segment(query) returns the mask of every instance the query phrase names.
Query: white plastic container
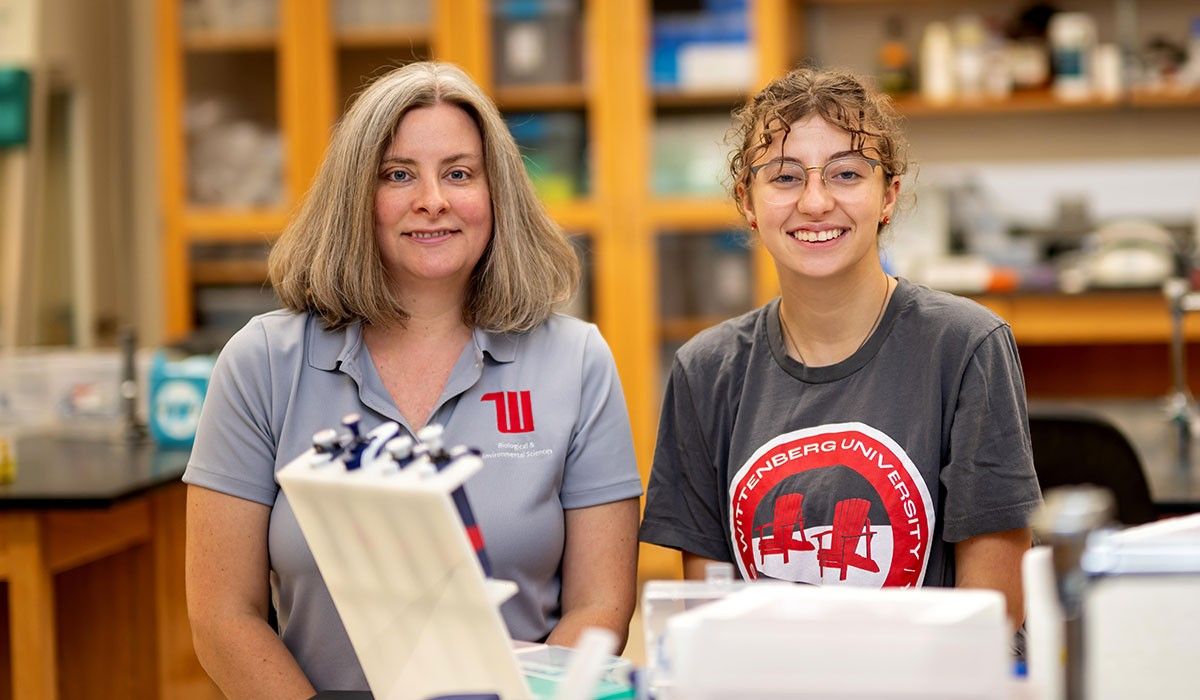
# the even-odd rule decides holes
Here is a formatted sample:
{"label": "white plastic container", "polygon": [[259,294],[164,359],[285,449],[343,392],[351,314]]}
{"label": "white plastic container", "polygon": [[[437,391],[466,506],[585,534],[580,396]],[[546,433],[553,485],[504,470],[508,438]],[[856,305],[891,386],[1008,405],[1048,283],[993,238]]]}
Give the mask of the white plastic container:
{"label": "white plastic container", "polygon": [[1078,12],[1061,12],[1052,16],[1048,30],[1052,51],[1052,61],[1054,69],[1053,89],[1057,97],[1065,101],[1078,101],[1090,98],[1093,94],[1091,66],[1092,55],[1096,42],[1096,25],[1089,14]]}
{"label": "white plastic container", "polygon": [[1006,700],[1009,696],[1009,634],[1002,595],[994,591],[955,589],[866,589],[850,587],[812,587],[783,584],[753,584],[714,603],[676,615],[669,621],[666,645],[674,687],[669,697],[691,700],[801,698],[880,700],[899,698]]}
{"label": "white plastic container", "polygon": [[925,28],[920,47],[920,89],[922,97],[930,102],[938,104],[950,102],[955,96],[955,52],[950,28],[943,22],[931,22]]}

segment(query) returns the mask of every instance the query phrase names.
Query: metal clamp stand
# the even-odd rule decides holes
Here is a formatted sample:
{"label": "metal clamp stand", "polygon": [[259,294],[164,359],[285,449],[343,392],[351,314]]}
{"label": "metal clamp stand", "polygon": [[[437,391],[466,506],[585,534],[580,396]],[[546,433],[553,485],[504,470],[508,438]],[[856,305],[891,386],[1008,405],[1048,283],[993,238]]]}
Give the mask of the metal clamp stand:
{"label": "metal clamp stand", "polygon": [[122,437],[127,443],[135,444],[144,441],[148,436],[147,426],[140,420],[137,412],[138,384],[136,365],[136,332],[130,325],[121,329],[119,339],[122,361],[122,370],[120,387],[123,421]]}
{"label": "metal clamp stand", "polygon": [[1197,410],[1196,402],[1189,388],[1186,364],[1186,345],[1184,335],[1184,318],[1187,313],[1200,311],[1200,292],[1192,291],[1188,280],[1181,277],[1172,277],[1163,284],[1163,292],[1168,304],[1171,322],[1171,340],[1170,344],[1172,388],[1167,398],[1167,407],[1169,418],[1177,427],[1179,467],[1181,471],[1190,471],[1190,459],[1195,438],[1200,429],[1200,414]]}
{"label": "metal clamp stand", "polygon": [[1052,549],[1052,561],[1057,591],[1064,615],[1065,667],[1066,671],[1064,687],[1066,700],[1082,700],[1086,699],[1083,600],[1088,577],[1081,563],[1090,533],[1110,523],[1114,512],[1113,496],[1107,490],[1092,486],[1080,486],[1055,489],[1047,493],[1044,505],[1035,516],[1033,527],[1038,538]]}

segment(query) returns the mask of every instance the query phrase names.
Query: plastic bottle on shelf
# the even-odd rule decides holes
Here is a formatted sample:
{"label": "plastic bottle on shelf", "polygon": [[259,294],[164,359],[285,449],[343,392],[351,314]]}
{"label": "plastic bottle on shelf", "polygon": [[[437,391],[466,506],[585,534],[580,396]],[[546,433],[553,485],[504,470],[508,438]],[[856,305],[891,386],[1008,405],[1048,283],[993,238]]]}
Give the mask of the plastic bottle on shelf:
{"label": "plastic bottle on shelf", "polygon": [[954,48],[950,28],[943,22],[932,22],[925,27],[920,48],[920,89],[922,97],[930,102],[944,104],[953,100],[955,93],[954,68]]}
{"label": "plastic bottle on shelf", "polygon": [[1180,73],[1180,86],[1186,88],[1200,88],[1200,16],[1195,16],[1191,22],[1191,28],[1187,54],[1187,62]]}
{"label": "plastic bottle on shelf", "polygon": [[1121,50],[1116,44],[1109,43],[1097,46],[1093,54],[1092,69],[1094,88],[1097,96],[1102,99],[1115,102],[1121,95],[1124,87],[1124,81]]}
{"label": "plastic bottle on shelf", "polygon": [[1013,74],[1008,52],[1008,44],[1000,27],[994,23],[988,22],[984,51],[983,90],[988,99],[1004,99],[1009,97],[1013,89]]}
{"label": "plastic bottle on shelf", "polygon": [[895,95],[909,92],[912,88],[912,56],[904,41],[904,27],[902,18],[897,15],[890,15],[885,22],[885,40],[878,52],[878,66],[879,86],[884,92]]}
{"label": "plastic bottle on shelf", "polygon": [[954,70],[957,93],[961,98],[970,100],[981,98],[984,89],[986,33],[982,19],[976,14],[963,14],[956,18],[954,24]]}
{"label": "plastic bottle on shelf", "polygon": [[1053,88],[1057,98],[1067,101],[1085,100],[1092,96],[1092,87],[1090,65],[1092,52],[1096,42],[1095,23],[1088,14],[1079,12],[1062,12],[1054,15],[1049,22],[1049,35],[1052,51],[1054,73]]}

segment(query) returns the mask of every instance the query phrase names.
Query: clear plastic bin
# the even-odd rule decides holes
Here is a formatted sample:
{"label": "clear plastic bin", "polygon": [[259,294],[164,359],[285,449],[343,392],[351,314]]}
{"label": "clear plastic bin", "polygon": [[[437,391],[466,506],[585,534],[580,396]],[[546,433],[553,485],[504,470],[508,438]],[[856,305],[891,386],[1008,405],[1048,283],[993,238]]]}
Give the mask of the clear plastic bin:
{"label": "clear plastic bin", "polygon": [[[119,353],[115,351],[44,350],[19,352],[0,359],[0,425],[24,428],[62,428],[74,431],[91,429],[106,430],[117,428],[123,419],[120,390],[122,363]],[[148,352],[140,352],[136,361],[140,387],[139,406],[144,414],[145,400],[145,382],[150,356]]]}
{"label": "clear plastic bin", "polygon": [[642,597],[642,608],[645,643],[646,665],[643,683],[653,694],[666,692],[670,670],[669,658],[665,651],[664,644],[668,621],[675,615],[719,600],[752,584],[732,578],[732,565],[711,564],[706,581],[649,581],[644,585]]}

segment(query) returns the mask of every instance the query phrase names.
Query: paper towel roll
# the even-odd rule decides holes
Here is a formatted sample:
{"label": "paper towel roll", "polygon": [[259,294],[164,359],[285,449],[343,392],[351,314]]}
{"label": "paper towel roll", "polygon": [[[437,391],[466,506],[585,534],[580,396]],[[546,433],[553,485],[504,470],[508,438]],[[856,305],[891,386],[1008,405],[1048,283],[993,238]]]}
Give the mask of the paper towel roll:
{"label": "paper towel roll", "polygon": [[1063,697],[1065,668],[1064,643],[1064,614],[1056,592],[1050,546],[1039,546],[1027,551],[1023,558],[1022,573],[1026,611],[1026,656],[1029,682],[1035,697],[1041,700],[1057,700]]}

